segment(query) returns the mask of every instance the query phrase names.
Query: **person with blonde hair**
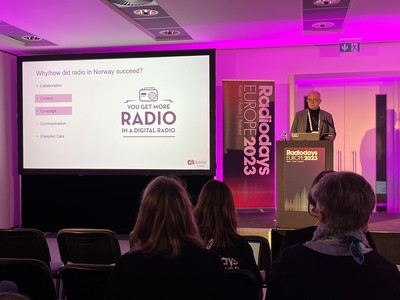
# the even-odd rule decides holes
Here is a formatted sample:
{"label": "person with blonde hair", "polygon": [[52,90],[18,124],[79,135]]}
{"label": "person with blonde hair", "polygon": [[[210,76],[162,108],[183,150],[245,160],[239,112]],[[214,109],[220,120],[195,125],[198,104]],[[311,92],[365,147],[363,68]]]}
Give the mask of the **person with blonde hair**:
{"label": "person with blonde hair", "polygon": [[113,300],[136,299],[224,299],[226,280],[223,266],[218,256],[214,253],[204,248],[204,244],[200,237],[193,213],[192,203],[183,183],[178,178],[163,176],[158,176],[149,183],[143,192],[136,223],[129,237],[131,251],[121,256],[115,267],[105,299]]}
{"label": "person with blonde hair", "polygon": [[208,248],[218,253],[223,263],[226,270],[244,269],[252,272],[258,281],[260,300],[263,295],[262,288],[263,285],[260,271],[255,261],[252,249],[248,242],[241,236],[237,232],[237,226],[236,213],[233,196],[231,191],[227,184],[221,181],[210,179],[203,187],[200,192],[194,213],[199,227],[200,235],[207,245]]}
{"label": "person with blonde hair", "polygon": [[285,299],[348,299],[379,300],[400,299],[400,272],[394,264],[370,247],[365,234],[367,230],[369,218],[373,211],[375,204],[375,194],[371,186],[361,175],[351,172],[331,172],[324,175],[309,191],[309,201],[315,205],[314,211],[318,219],[317,227],[311,240],[303,244],[299,244],[283,249],[273,262],[267,284],[266,300]]}

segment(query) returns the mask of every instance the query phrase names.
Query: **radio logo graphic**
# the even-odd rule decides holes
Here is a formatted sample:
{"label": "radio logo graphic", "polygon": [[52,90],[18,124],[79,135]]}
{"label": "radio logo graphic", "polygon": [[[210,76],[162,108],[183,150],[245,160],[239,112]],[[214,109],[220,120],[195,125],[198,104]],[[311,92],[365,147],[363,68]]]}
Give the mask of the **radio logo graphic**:
{"label": "radio logo graphic", "polygon": [[154,102],[158,100],[158,90],[153,87],[143,87],[139,92],[139,100],[142,102]]}
{"label": "radio logo graphic", "polygon": [[177,118],[177,116],[174,110],[174,101],[162,98],[162,92],[161,94],[161,99],[157,88],[153,87],[143,87],[136,92],[139,98],[127,100],[123,102],[125,107],[121,112],[120,118],[121,130],[124,137],[175,137],[176,130],[175,125]]}

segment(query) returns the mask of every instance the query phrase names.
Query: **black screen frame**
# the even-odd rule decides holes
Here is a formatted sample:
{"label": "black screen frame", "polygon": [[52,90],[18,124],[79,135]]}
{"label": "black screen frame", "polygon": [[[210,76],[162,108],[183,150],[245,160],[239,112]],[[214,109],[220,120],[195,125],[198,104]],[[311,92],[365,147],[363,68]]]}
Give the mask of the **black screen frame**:
{"label": "black screen frame", "polygon": [[[216,82],[215,71],[216,67],[215,58],[215,49],[201,49],[199,50],[184,50],[162,51],[115,53],[72,54],[64,55],[26,56],[21,56],[17,58],[17,78],[18,112],[18,171],[20,175],[43,175],[47,174],[64,175],[158,175],[162,174],[185,175],[202,175],[215,176],[216,172],[216,163],[215,150],[216,142],[215,125]],[[209,121],[209,153],[210,163],[208,169],[110,169],[52,169],[44,169],[24,168],[23,119],[23,94],[22,90],[23,86],[23,63],[31,61],[47,61],[70,60],[87,60],[110,59],[133,58],[163,57],[180,56],[198,56],[203,55],[209,56]]]}

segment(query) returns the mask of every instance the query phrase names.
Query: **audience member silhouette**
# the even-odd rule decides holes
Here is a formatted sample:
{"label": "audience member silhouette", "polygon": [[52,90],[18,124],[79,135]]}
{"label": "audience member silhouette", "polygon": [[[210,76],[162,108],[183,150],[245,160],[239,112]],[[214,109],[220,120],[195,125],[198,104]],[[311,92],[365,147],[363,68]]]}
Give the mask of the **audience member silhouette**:
{"label": "audience member silhouette", "polygon": [[229,270],[240,269],[246,269],[252,271],[256,276],[260,291],[260,297],[263,297],[262,288],[262,280],[260,271],[255,261],[252,249],[248,242],[241,236],[237,232],[237,227],[236,212],[232,192],[224,182],[212,179],[207,182],[201,190],[198,199],[194,212],[202,239],[206,242],[208,248],[218,253],[224,265],[225,269]]}
{"label": "audience member silhouette", "polygon": [[30,300],[30,298],[23,294],[19,293],[19,290],[17,285],[15,282],[6,280],[1,280],[0,283],[0,300]]}
{"label": "audience member silhouette", "polygon": [[[302,228],[291,230],[287,230],[283,238],[281,243],[280,250],[292,245],[299,243],[304,243],[311,240],[315,231],[317,228],[316,224],[315,226],[310,226]],[[315,217],[317,223],[317,215],[315,211],[316,204],[314,200],[309,197],[308,202],[308,208],[309,214]],[[331,170],[324,170],[319,173],[315,178],[312,183],[310,189],[317,183],[318,183],[323,176],[336,171]],[[369,231],[366,231],[365,233],[368,243],[370,247],[376,250],[376,245]]]}
{"label": "audience member silhouette", "polygon": [[6,293],[4,292],[13,293],[18,293],[18,287],[16,283],[12,281],[6,280],[0,280],[0,293]]}
{"label": "audience member silhouette", "polygon": [[129,237],[131,251],[121,256],[111,277],[105,299],[112,300],[139,299],[225,299],[226,277],[224,268],[217,254],[204,248],[204,244],[200,237],[193,213],[193,207],[184,185],[178,178],[159,176],[154,179],[148,184],[143,193],[136,223]]}
{"label": "audience member silhouette", "polygon": [[30,300],[30,298],[29,297],[25,295],[20,293],[8,292],[3,292],[5,293],[0,293],[0,300]]}
{"label": "audience member silhouette", "polygon": [[312,239],[304,244],[299,244],[283,249],[274,261],[268,278],[266,300],[280,299],[361,299],[365,300],[374,299],[400,299],[400,273],[396,266],[369,246],[364,233],[370,216],[375,206],[375,195],[371,186],[362,176],[351,172],[333,172],[324,175],[311,189],[308,196],[311,203],[315,203],[315,211],[318,219],[317,228],[314,233]]}

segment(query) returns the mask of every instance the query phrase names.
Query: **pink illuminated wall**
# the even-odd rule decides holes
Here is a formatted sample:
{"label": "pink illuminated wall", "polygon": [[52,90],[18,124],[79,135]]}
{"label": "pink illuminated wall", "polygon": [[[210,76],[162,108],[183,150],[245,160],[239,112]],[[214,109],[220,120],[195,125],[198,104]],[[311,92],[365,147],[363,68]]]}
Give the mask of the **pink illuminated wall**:
{"label": "pink illuminated wall", "polygon": [[[275,104],[276,110],[276,129],[275,136],[280,138],[282,130],[289,131],[291,122],[290,115],[290,80],[296,75],[310,75],[311,80],[318,78],[325,80],[332,80],[329,76],[324,79],[325,74],[334,74],[341,73],[350,82],[370,80],[377,80],[376,74],[387,74],[383,77],[377,79],[383,81],[387,80],[394,81],[398,87],[400,64],[398,57],[400,49],[400,43],[386,44],[363,44],[360,53],[340,53],[337,45],[326,46],[258,49],[236,50],[221,50],[217,51],[217,169],[217,178],[223,178],[222,169],[222,136],[223,132],[222,123],[222,93],[221,88],[223,79],[275,80],[276,88],[276,100]],[[395,163],[388,167],[388,176],[392,182],[399,182],[399,160],[396,153],[399,153],[399,136],[393,136],[393,151],[388,151],[389,159]],[[388,200],[388,212],[400,212],[399,188],[397,183],[387,188],[392,188],[394,197]],[[399,116],[399,99],[395,98],[393,107],[387,107]],[[400,126],[398,120],[391,122],[393,128],[388,129],[389,134]]]}
{"label": "pink illuminated wall", "polygon": [[19,225],[19,179],[17,173],[17,150],[16,119],[16,58],[10,55],[0,52],[0,146],[0,228]]}

